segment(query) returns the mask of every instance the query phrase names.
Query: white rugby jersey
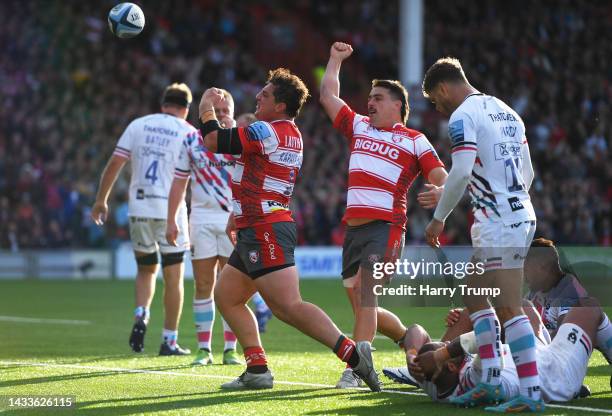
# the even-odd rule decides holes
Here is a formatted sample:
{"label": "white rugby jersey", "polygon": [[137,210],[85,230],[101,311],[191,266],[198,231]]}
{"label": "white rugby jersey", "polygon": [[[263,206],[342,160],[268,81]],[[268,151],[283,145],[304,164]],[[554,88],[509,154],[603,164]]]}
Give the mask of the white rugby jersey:
{"label": "white rugby jersey", "polygon": [[437,167],[444,167],[435,150],[424,134],[418,131],[410,129],[399,123],[389,129],[376,128],[370,124],[369,118],[356,113],[346,104],[339,112],[334,121],[334,127],[350,140],[351,156],[350,154],[347,202],[347,207],[344,220],[352,218],[367,218],[385,220],[403,228],[406,222],[407,200],[406,193],[417,176],[422,173],[426,180],[431,170]]}
{"label": "white rugby jersey", "polygon": [[[131,160],[131,179],[129,193],[128,215],[139,217],[166,219],[167,215],[168,196],[174,176],[174,172],[184,137],[197,131],[194,127],[184,120],[169,114],[158,113],[139,118],[132,121],[121,136],[113,154]],[[186,206],[184,201],[179,209],[179,215],[186,215]]]}
{"label": "white rugby jersey", "polygon": [[559,326],[559,320],[568,313],[572,306],[577,306],[580,298],[587,297],[588,293],[582,286],[576,277],[568,273],[564,275],[557,285],[547,292],[540,291],[536,292],[530,291],[525,297],[531,301],[539,314],[546,329],[550,331],[556,331]]}
{"label": "white rugby jersey", "polygon": [[175,172],[175,177],[184,179],[191,177],[191,208],[190,223],[195,224],[226,224],[232,209],[231,176],[237,163],[232,156],[212,153],[204,145],[203,139],[199,131],[192,132],[184,139]]}
{"label": "white rugby jersey", "polygon": [[536,220],[535,214],[522,173],[523,159],[526,155],[527,142],[524,124],[519,115],[507,105],[497,98],[479,93],[468,95],[464,101],[451,115],[448,128],[453,152],[465,151],[477,153],[475,162],[467,189],[471,197],[475,220],[481,222],[495,221],[509,225],[524,221]]}
{"label": "white rugby jersey", "polygon": [[[460,396],[473,388],[481,382],[482,374],[482,364],[480,359],[477,354],[470,353],[466,353],[459,369],[459,382],[453,393],[442,399],[438,398],[437,388],[430,382],[424,382],[421,386],[426,393],[435,401],[445,402],[454,397]],[[502,344],[503,351],[502,358],[501,384],[505,394],[509,397],[513,397],[519,394],[519,380],[515,365],[508,344]]]}

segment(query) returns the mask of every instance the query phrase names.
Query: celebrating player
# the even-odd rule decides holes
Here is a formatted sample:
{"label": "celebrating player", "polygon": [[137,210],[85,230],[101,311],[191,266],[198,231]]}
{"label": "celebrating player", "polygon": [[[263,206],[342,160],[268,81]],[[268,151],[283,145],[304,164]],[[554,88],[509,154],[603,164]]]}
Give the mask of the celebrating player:
{"label": "celebrating player", "polygon": [[172,84],[166,88],[162,98],[161,113],[141,117],[131,122],[121,137],[102,175],[96,199],[91,215],[96,224],[102,225],[108,214],[108,197],[119,173],[126,162],[131,159],[131,179],[129,193],[130,234],[138,267],[135,295],[136,305],[133,327],[129,343],[134,352],[141,352],[144,347],[144,337],[150,317],[150,306],[155,290],[155,280],[158,270],[158,251],[160,251],[164,282],[164,298],[165,318],[160,355],[183,355],[191,353],[177,344],[178,328],[183,302],[183,255],[189,244],[187,233],[187,211],[185,203],[181,203],[178,212],[176,246],[168,244],[165,235],[168,197],[176,162],[182,146],[182,138],[190,134],[196,134],[197,130],[186,121],[192,97],[190,89],[184,84]]}
{"label": "celebrating player", "polygon": [[[231,210],[231,193],[230,184],[232,171],[236,163],[232,155],[217,155],[205,149],[201,136],[197,133],[193,133],[186,137],[176,166],[175,177],[169,194],[166,238],[170,244],[174,244],[178,234],[178,226],[176,222],[176,214],[184,198],[187,184],[191,175],[191,212],[189,220],[195,288],[193,303],[194,318],[199,350],[192,364],[199,365],[213,365],[211,341],[215,315],[215,304],[212,295],[218,269],[221,271],[233,249],[232,243],[225,229]],[[214,107],[215,113],[223,126],[233,128],[234,104],[231,94],[227,90],[222,90],[223,98]],[[227,323],[223,319],[224,342],[223,364],[241,364],[236,351],[236,337]]]}
{"label": "celebrating player", "polygon": [[[267,325],[268,321],[274,316],[259,292],[256,292],[251,299],[255,308],[255,315],[257,322],[259,332],[262,333],[266,332]],[[258,121],[254,113],[244,113],[236,118],[236,127],[247,127],[256,121]],[[236,238],[235,231],[229,230],[228,233],[233,242]],[[233,219],[227,222],[233,224]]]}
{"label": "celebrating player", "polygon": [[483,402],[494,402],[499,399],[494,392],[499,390],[501,368],[500,321],[504,324],[505,334],[516,364],[521,386],[520,395],[501,405],[500,409],[511,410],[516,409],[543,410],[536,356],[536,345],[533,330],[521,307],[521,291],[523,276],[523,262],[535,231],[535,215],[528,192],[534,175],[532,167],[523,123],[517,113],[499,99],[481,93],[469,84],[459,61],[453,58],[442,58],[427,70],[423,83],[423,95],[434,103],[438,111],[450,117],[448,129],[452,148],[452,166],[442,195],[425,233],[428,244],[439,247],[438,238],[444,227],[444,222],[467,188],[471,196],[474,210],[474,223],[471,230],[472,243],[475,248],[474,261],[484,262],[486,272],[481,276],[474,275],[466,280],[471,288],[496,287],[502,290],[494,310],[486,296],[469,295],[464,297],[476,335],[483,362],[483,378],[476,387],[459,398],[471,402],[476,395]]}
{"label": "celebrating player", "polygon": [[[352,47],[346,43],[336,42],[331,47],[329,61],[321,83],[320,101],[335,127],[350,140],[351,154],[350,158],[347,203],[347,208],[343,219],[348,226],[343,248],[343,283],[355,315],[354,338],[358,341],[371,342],[377,329],[396,342],[403,340],[406,329],[394,314],[377,306],[373,290],[372,266],[374,262],[393,262],[401,255],[404,243],[408,189],[420,172],[432,184],[439,186],[445,182],[447,174],[433,147],[423,134],[405,126],[409,111],[407,90],[397,81],[385,80],[374,80],[368,100],[368,117],[357,114],[339,97],[339,73],[342,62],[352,54]],[[357,387],[360,381],[347,366],[336,386],[340,388]]]}
{"label": "celebrating player", "polygon": [[296,243],[296,229],[289,207],[290,199],[303,157],[303,145],[301,134],[293,120],[298,114],[308,95],[308,90],[300,79],[285,69],[280,68],[270,72],[265,86],[257,95],[256,117],[260,120],[247,127],[227,129],[221,128],[215,116],[213,107],[222,97],[220,90],[213,88],[205,92],[200,103],[201,130],[206,147],[213,152],[227,154],[240,154],[232,180],[233,202],[233,224],[229,223],[230,233],[233,225],[237,228],[237,243],[214,291],[219,309],[236,334],[244,350],[247,366],[246,371],[234,381],[221,386],[226,389],[269,388],[273,387],[273,376],[267,366],[267,359],[260,340],[255,320],[246,303],[257,289],[277,317],[332,349],[343,361],[348,363],[373,391],[381,390],[378,377],[373,367],[369,343],[357,343],[345,337],[326,314],[317,306],[303,301],[299,291],[298,276],[294,261],[294,250]]}

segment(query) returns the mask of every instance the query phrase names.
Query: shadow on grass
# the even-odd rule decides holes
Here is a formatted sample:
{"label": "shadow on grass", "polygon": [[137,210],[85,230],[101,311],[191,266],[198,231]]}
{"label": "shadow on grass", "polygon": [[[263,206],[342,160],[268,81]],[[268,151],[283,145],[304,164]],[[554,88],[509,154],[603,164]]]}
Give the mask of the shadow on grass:
{"label": "shadow on grass", "polygon": [[[110,371],[102,369],[100,371],[82,372],[71,374],[66,374],[38,377],[23,378],[12,380],[4,380],[0,381],[0,388],[37,384],[58,382],[62,383],[71,380],[89,379],[93,378],[113,376],[124,374],[144,374],[140,371],[169,371],[194,367],[190,364],[185,364],[173,366],[159,366],[119,370],[117,371]],[[38,366],[22,365],[24,366],[11,366],[13,370],[20,368],[34,368]],[[78,368],[64,367],[62,369],[71,370],[79,370]],[[191,375],[189,372],[184,374]]]}

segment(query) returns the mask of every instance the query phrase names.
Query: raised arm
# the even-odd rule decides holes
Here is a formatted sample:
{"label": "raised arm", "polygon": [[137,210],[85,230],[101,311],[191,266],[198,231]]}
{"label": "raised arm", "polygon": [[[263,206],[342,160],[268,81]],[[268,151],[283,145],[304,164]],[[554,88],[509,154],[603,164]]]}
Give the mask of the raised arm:
{"label": "raised arm", "polygon": [[339,78],[339,74],[342,61],[350,56],[353,51],[351,45],[340,42],[335,42],[330,49],[330,57],[323,77],[321,82],[320,93],[320,101],[330,119],[334,121],[338,113],[345,103],[339,96],[340,85]]}
{"label": "raised arm", "polygon": [[213,153],[230,154],[234,155],[241,154],[243,150],[238,131],[238,128],[233,127],[229,128],[222,128],[215,115],[214,106],[224,99],[222,91],[217,88],[209,88],[203,93],[199,106],[200,129],[205,147]]}

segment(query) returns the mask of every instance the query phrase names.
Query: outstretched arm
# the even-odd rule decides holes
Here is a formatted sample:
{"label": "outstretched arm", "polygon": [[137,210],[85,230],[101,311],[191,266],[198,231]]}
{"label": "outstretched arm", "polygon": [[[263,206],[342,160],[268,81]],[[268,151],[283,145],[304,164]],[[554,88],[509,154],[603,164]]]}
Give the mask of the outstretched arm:
{"label": "outstretched arm", "polygon": [[330,57],[323,77],[321,82],[320,93],[320,101],[330,119],[334,121],[338,113],[345,103],[339,96],[340,85],[339,78],[339,74],[342,61],[350,56],[353,51],[351,45],[340,42],[335,42],[330,49]]}

